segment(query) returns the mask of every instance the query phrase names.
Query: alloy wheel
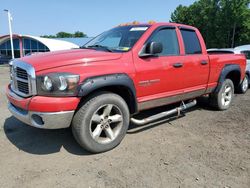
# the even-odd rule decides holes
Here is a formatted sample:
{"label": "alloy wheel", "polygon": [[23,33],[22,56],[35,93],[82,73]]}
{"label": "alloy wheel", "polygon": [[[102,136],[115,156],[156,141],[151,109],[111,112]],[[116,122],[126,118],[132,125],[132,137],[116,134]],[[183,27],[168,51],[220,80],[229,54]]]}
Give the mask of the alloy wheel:
{"label": "alloy wheel", "polygon": [[116,139],[120,132],[122,128],[123,123],[123,119],[121,110],[115,105],[111,104],[106,104],[97,109],[94,113],[91,119],[89,129],[90,127],[90,132],[93,139],[97,142],[101,144],[106,144],[111,142]]}
{"label": "alloy wheel", "polygon": [[247,77],[245,77],[242,84],[242,91],[245,92],[248,88],[248,81]]}
{"label": "alloy wheel", "polygon": [[225,85],[222,95],[221,101],[223,106],[227,106],[231,103],[233,94],[233,90],[231,86],[229,85]]}

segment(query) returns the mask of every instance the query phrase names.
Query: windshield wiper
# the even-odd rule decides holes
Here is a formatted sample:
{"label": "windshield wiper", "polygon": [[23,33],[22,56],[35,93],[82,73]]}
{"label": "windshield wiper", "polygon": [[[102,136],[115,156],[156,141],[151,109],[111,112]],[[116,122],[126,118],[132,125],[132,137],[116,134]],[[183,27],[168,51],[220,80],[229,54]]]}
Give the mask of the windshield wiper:
{"label": "windshield wiper", "polygon": [[83,46],[80,48],[100,48],[104,49],[109,52],[113,52],[114,51],[109,48],[109,47],[96,44],[97,45]]}
{"label": "windshield wiper", "polygon": [[84,46],[80,46],[80,49],[89,49],[89,48],[83,45]]}

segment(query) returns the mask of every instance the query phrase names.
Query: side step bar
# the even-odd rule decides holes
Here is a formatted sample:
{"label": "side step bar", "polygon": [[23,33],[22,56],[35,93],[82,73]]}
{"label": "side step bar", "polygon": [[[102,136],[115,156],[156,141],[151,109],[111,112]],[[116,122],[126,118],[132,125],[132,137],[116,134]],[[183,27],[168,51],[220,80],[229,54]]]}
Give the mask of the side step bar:
{"label": "side step bar", "polygon": [[186,104],[184,104],[184,101],[181,106],[171,110],[163,112],[160,113],[146,118],[141,120],[133,118],[130,119],[132,123],[134,123],[136,125],[144,125],[152,122],[162,118],[165,117],[172,115],[176,113],[179,115],[181,114],[179,113],[194,106],[198,103],[196,102],[198,101],[194,100],[193,101]]}

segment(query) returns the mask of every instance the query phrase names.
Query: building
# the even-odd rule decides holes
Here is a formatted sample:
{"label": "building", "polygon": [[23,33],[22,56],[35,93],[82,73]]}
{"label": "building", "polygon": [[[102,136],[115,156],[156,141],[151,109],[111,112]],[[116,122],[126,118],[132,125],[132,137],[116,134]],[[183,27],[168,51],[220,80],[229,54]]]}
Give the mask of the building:
{"label": "building", "polygon": [[92,37],[78,37],[74,38],[57,38],[57,40],[61,40],[70,42],[75,44],[79,46],[83,46],[84,45],[92,39],[94,38]]}
{"label": "building", "polygon": [[[79,46],[71,42],[54,39],[51,39],[38,37],[27,35],[20,35],[14,34],[13,36],[13,40],[14,54],[15,58],[19,58],[28,55],[33,54],[31,53],[46,52],[53,51],[70,49],[75,48],[79,48]],[[5,36],[0,36],[0,64],[3,63],[7,63],[11,58],[11,49],[10,36],[8,35],[3,35]]]}

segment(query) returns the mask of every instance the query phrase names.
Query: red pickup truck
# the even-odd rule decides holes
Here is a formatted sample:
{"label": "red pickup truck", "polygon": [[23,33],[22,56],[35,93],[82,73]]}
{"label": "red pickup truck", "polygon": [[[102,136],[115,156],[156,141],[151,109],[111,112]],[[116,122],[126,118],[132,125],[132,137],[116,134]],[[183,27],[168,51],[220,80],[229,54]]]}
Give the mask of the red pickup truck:
{"label": "red pickup truck", "polygon": [[[9,101],[9,109],[14,116],[25,123],[38,128],[52,129],[72,127],[73,134],[79,144],[88,151],[95,153],[107,151],[118,145],[124,137],[131,121],[135,124],[144,124],[193,106],[196,104],[195,98],[209,94],[212,105],[220,110],[228,110],[234,95],[234,91],[242,81],[245,75],[246,61],[244,55],[222,54],[208,55],[204,41],[199,31],[195,28],[190,26],[172,23],[154,23],[150,24],[142,24],[118,26],[101,34],[79,49],[46,53],[17,59],[11,63],[11,82],[7,87],[6,94]],[[140,120],[132,116],[143,110],[182,101],[181,107]]]}

